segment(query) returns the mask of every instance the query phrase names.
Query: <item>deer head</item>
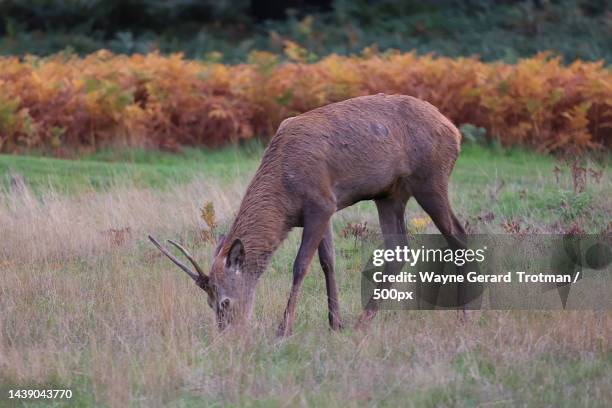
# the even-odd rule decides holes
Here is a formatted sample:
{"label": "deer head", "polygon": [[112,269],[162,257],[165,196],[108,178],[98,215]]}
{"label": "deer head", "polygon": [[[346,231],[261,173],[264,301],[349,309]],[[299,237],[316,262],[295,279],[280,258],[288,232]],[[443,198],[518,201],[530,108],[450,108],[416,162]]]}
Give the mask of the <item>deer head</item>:
{"label": "deer head", "polygon": [[235,239],[227,251],[221,252],[226,240],[223,236],[219,239],[210,273],[206,275],[190,253],[182,246],[172,240],[167,241],[174,246],[185,255],[195,269],[194,271],[174,256],[153,237],[149,235],[149,240],[165,255],[175,264],[192,278],[198,287],[206,292],[208,305],[215,311],[218,329],[223,330],[233,322],[241,321],[251,313],[255,283],[250,280],[249,274],[244,273],[245,259],[245,252],[243,244],[239,239]]}

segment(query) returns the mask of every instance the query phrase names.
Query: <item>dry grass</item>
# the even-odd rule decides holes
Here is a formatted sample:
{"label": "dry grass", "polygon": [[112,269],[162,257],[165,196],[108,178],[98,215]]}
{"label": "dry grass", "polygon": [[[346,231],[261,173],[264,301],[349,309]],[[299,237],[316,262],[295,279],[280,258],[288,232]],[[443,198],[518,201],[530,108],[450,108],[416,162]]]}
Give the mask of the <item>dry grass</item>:
{"label": "dry grass", "polygon": [[[39,198],[27,192],[0,196],[0,223],[3,232],[0,259],[0,389],[49,386],[72,388],[80,405],[136,406],[195,406],[211,404],[295,406],[300,405],[357,406],[361,405],[470,406],[479,404],[547,406],[603,405],[612,398],[610,337],[612,316],[609,312],[473,312],[467,324],[458,323],[455,312],[382,312],[368,334],[347,330],[337,335],[327,331],[325,290],[318,265],[306,279],[298,311],[296,336],[280,342],[272,336],[285,304],[290,282],[290,266],[299,238],[293,233],[278,253],[259,286],[254,323],[240,332],[216,333],[203,293],[144,240],[147,233],[183,239],[205,265],[210,260],[211,244],[198,240],[198,231],[206,227],[199,218],[199,207],[205,200],[214,200],[221,227],[229,222],[245,187],[244,181],[222,187],[214,182],[198,180],[163,191],[118,186],[105,191],[66,196],[49,192]],[[343,255],[338,255],[341,304],[349,325],[359,313],[359,270]],[[370,207],[358,206],[339,215],[338,222],[367,220],[369,225],[377,225]]]}
{"label": "dry grass", "polygon": [[122,243],[132,245],[148,233],[164,233],[185,232],[199,227],[204,228],[204,224],[199,218],[199,208],[205,200],[214,200],[217,204],[218,217],[227,218],[241,197],[242,186],[224,186],[222,191],[218,184],[197,181],[164,191],[126,186],[112,188],[105,192],[92,192],[71,196],[66,196],[49,191],[36,198],[29,190],[16,194],[0,195],[0,220],[4,242],[0,250],[1,259],[25,262],[58,261],[78,257],[88,257],[98,255],[112,247],[120,231],[124,231]]}

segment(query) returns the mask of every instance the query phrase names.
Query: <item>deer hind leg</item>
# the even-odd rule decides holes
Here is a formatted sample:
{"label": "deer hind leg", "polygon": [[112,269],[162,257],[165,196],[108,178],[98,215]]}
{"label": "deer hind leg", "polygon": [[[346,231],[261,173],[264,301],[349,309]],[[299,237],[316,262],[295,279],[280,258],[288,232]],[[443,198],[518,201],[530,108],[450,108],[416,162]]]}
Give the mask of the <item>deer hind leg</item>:
{"label": "deer hind leg", "polygon": [[295,316],[295,310],[299,295],[301,284],[308,270],[315,252],[319,246],[328,227],[329,221],[335,210],[335,205],[325,207],[319,204],[308,205],[304,210],[304,226],[301,244],[293,267],[293,282],[288,301],[281,324],[279,326],[277,334],[280,338],[291,334]]}
{"label": "deer hind leg", "polygon": [[[436,183],[430,180],[429,182],[417,188],[413,188],[413,194],[418,203],[429,216],[445,238],[450,248],[454,250],[467,248],[467,238],[466,233],[463,227],[452,211],[448,197],[447,180]],[[459,283],[458,290],[458,301],[464,311],[463,315],[465,318],[465,305],[467,301],[467,287]],[[459,273],[465,274],[465,267],[463,266],[457,268]]]}
{"label": "deer hind leg", "polygon": [[444,236],[451,247],[456,249],[465,248],[466,242],[466,235],[463,227],[452,211],[448,197],[446,182],[437,184],[430,182],[425,185],[413,190],[413,194],[415,198],[424,211],[429,215],[436,226]]}
{"label": "deer hind leg", "polygon": [[[391,197],[375,200],[378,212],[380,225],[383,237],[385,248],[392,249],[398,246],[403,246],[408,244],[406,229],[404,221],[404,217],[406,204],[410,196],[406,193],[402,193]],[[361,316],[357,321],[356,328],[361,329],[365,329],[376,314],[379,308],[379,301],[374,299],[373,295],[368,301]],[[391,263],[385,265],[385,269],[383,273],[387,275],[397,274],[402,267],[402,263]],[[387,282],[382,282],[377,285],[377,289],[389,288],[392,285]]]}
{"label": "deer hind leg", "polygon": [[319,245],[318,252],[320,264],[325,276],[328,305],[328,313],[329,323],[332,330],[340,330],[342,327],[340,316],[337,287],[334,266],[334,253],[332,227],[331,221],[329,221],[324,236]]}

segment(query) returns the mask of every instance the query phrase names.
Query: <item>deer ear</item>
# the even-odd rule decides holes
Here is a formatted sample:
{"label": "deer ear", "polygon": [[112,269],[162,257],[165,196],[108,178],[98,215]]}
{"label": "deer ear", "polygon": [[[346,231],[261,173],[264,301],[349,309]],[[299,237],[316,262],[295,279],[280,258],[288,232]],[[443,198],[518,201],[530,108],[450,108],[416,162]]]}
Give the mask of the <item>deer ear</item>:
{"label": "deer ear", "polygon": [[226,267],[230,270],[238,271],[242,269],[244,265],[245,259],[245,252],[244,247],[242,243],[238,238],[232,244],[227,257],[226,262]]}
{"label": "deer ear", "polygon": [[225,241],[226,236],[223,234],[222,234],[218,237],[217,241],[217,245],[215,250],[214,251],[214,256],[216,257],[219,253]]}

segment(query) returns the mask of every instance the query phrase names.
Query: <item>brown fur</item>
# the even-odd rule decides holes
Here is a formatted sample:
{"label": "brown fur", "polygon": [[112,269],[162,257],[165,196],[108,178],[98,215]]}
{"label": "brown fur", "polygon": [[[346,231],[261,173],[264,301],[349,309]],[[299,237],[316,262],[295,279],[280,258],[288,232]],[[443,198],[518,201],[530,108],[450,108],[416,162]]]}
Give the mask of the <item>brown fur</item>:
{"label": "brown fur", "polygon": [[[375,200],[386,246],[405,243],[404,209],[407,201],[412,195],[430,216],[453,247],[464,247],[464,229],[451,211],[447,195],[448,179],[460,150],[460,134],[456,127],[431,104],[409,96],[380,94],[355,98],[325,106],[283,121],[263,156],[261,164],[247,189],[235,220],[214,261],[209,278],[204,275],[199,284],[209,293],[209,303],[216,310],[222,329],[235,317],[250,316],[256,282],[265,269],[271,256],[293,227],[304,227],[301,245],[293,267],[293,284],[279,334],[285,335],[291,332],[300,285],[317,250],[326,281],[330,324],[333,329],[341,328],[334,270],[333,245],[330,219],[334,212],[363,200]],[[364,325],[376,312],[378,304],[371,300],[359,321]]]}
{"label": "brown fur", "polygon": [[221,252],[226,254],[234,238],[241,238],[248,258],[257,265],[257,259],[266,258],[276,250],[291,228],[303,226],[303,205],[305,201],[323,200],[334,204],[336,211],[361,201],[388,195],[396,183],[412,176],[421,179],[449,175],[459,154],[461,135],[454,125],[431,104],[410,96],[377,94],[379,95],[359,97],[328,105],[283,121],[262,158],[261,164],[248,188]]}
{"label": "brown fur", "polygon": [[[407,191],[406,197],[399,198],[404,204],[413,188],[425,183],[434,191],[445,197],[448,179],[459,153],[461,136],[456,127],[431,104],[409,96],[379,94],[355,98],[322,107],[284,121],[264,154],[261,164],[248,188],[221,252],[220,258],[225,258],[234,239],[240,239],[245,247],[247,272],[254,275],[253,284],[264,270],[271,255],[276,250],[291,228],[304,226],[309,211],[332,213],[360,201],[372,199],[382,200],[397,195],[399,191]],[[213,268],[213,281],[223,281],[224,268]],[[450,233],[457,229],[451,226]]]}

